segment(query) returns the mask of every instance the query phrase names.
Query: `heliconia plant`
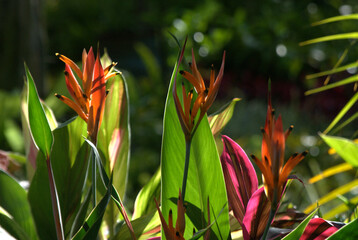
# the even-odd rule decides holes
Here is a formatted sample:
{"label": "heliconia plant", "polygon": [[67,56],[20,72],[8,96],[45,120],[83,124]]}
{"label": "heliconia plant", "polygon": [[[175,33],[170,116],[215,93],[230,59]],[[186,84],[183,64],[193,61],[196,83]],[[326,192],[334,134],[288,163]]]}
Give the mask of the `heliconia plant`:
{"label": "heliconia plant", "polygon": [[[39,98],[34,80],[25,64],[26,80],[22,100],[21,110],[27,162],[29,189],[25,190],[14,177],[0,169],[0,226],[16,239],[71,239],[75,240],[90,239],[166,239],[171,240],[192,239],[235,239],[231,215],[240,225],[241,239],[246,240],[280,238],[288,240],[297,239],[346,239],[357,236],[357,217],[349,223],[333,222],[319,216],[316,206],[305,213],[290,209],[281,209],[282,201],[288,188],[288,182],[299,177],[290,175],[294,167],[307,156],[307,152],[293,154],[288,160],[284,160],[286,140],[293,127],[284,132],[281,116],[275,117],[269,93],[265,126],[262,130],[261,159],[251,155],[252,162],[240,145],[226,135],[220,133],[232,117],[237,97],[218,112],[208,116],[208,111],[213,104],[225,77],[224,69],[226,54],[224,50],[218,75],[212,66],[207,78],[200,73],[195,58],[195,49],[191,50],[191,61],[188,72],[183,63],[186,41],[180,51],[169,83],[163,120],[163,130],[161,150],[161,163],[154,175],[138,194],[134,204],[134,213],[129,213],[123,201],[126,191],[130,158],[130,144],[129,99],[126,80],[106,53],[101,57],[98,49],[96,55],[92,49],[82,51],[82,68],[63,54],[56,54],[64,64],[64,79],[68,92],[54,95],[72,110],[76,116],[63,123],[59,123],[50,108]],[[320,136],[355,168],[357,163],[351,155],[355,153],[356,145],[353,141],[348,142],[325,135]],[[255,170],[254,165],[261,171],[262,183]]]}

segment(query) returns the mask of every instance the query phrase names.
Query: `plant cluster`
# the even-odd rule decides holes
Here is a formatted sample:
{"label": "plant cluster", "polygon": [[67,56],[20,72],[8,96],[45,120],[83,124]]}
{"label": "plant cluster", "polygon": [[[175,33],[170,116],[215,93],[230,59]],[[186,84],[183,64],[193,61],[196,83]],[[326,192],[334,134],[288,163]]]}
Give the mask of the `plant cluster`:
{"label": "plant cluster", "polygon": [[[262,129],[261,159],[253,155],[250,160],[242,147],[228,136],[220,134],[231,118],[238,99],[234,99],[218,113],[208,116],[207,112],[213,103],[223,81],[226,52],[223,53],[222,62],[217,75],[213,65],[209,74],[209,81],[199,72],[195,59],[195,50],[191,51],[191,62],[188,70],[184,70],[185,43],[181,49],[170,81],[163,120],[163,131],[161,151],[161,166],[144,188],[140,192],[136,199],[133,213],[129,213],[122,201],[125,193],[130,154],[129,100],[126,80],[107,55],[101,56],[98,48],[96,58],[92,48],[82,53],[82,69],[65,55],[56,54],[65,64],[65,78],[69,97],[56,93],[57,98],[75,111],[79,115],[63,123],[58,123],[50,108],[39,98],[34,81],[26,65],[26,81],[22,101],[22,123],[27,152],[29,187],[27,192],[15,178],[5,171],[0,170],[0,226],[17,239],[124,239],[253,239],[356,239],[357,233],[356,198],[343,199],[351,212],[345,221],[335,222],[321,216],[318,206],[330,200],[334,194],[330,193],[326,199],[319,199],[316,207],[309,206],[303,213],[291,207],[285,198],[291,181],[301,181],[298,176],[291,174],[295,166],[305,159],[308,152],[294,153],[286,160],[285,150],[286,140],[293,129],[293,125],[284,131],[281,114],[277,117],[271,101],[270,81],[268,88],[268,102],[265,125]],[[357,167],[358,146],[356,142],[325,135],[320,136],[353,167]],[[337,189],[335,197],[357,186],[356,180],[344,189]],[[256,164],[262,175],[262,182],[259,178],[252,163]]]}

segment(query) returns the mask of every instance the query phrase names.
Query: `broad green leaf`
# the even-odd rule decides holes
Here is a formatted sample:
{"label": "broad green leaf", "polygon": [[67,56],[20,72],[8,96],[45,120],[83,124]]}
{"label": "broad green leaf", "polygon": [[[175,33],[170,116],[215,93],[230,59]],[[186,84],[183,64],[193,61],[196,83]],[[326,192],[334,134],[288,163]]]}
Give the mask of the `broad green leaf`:
{"label": "broad green leaf", "polygon": [[[111,196],[115,204],[122,215],[122,216],[126,223],[128,228],[133,232],[133,229],[130,222],[120,197],[117,191],[112,183],[113,176],[113,172],[111,175],[111,179],[110,180],[105,170],[99,153],[96,147],[92,142],[87,139],[85,139],[86,141],[91,147],[95,156],[95,159],[99,168],[99,172],[102,182],[106,189],[107,188],[111,188]],[[108,226],[111,227],[113,226]]]}
{"label": "broad green leaf", "polygon": [[353,220],[353,221],[341,228],[327,239],[328,240],[342,240],[340,239],[349,240],[354,240],[358,239],[358,230],[357,232],[358,226],[358,219]]}
{"label": "broad green leaf", "polygon": [[[349,210],[349,207],[344,203],[345,204],[341,204],[336,207],[332,209],[328,212],[323,215],[323,218],[326,219],[331,219],[338,215],[343,213]],[[358,196],[348,200],[350,203],[356,205],[358,204]]]}
{"label": "broad green leaf", "polygon": [[[110,170],[110,158],[112,151],[117,151],[116,158],[111,160],[115,162],[114,164],[113,175],[114,176],[113,183],[122,198],[125,192],[129,162],[130,137],[129,114],[129,103],[127,87],[124,77],[120,74],[112,78],[107,81],[107,88],[109,92],[106,99],[104,113],[102,123],[98,135],[98,149],[103,156],[102,156],[104,167],[109,175]],[[119,142],[118,149],[111,149],[109,148],[112,138],[113,133],[117,128],[119,131]]]}
{"label": "broad green leaf", "polygon": [[328,41],[338,40],[345,39],[358,39],[358,32],[350,32],[352,33],[347,33],[337,34],[321,37],[309,40],[302,42],[299,43],[300,46],[304,46],[310,44],[323,42]]}
{"label": "broad green leaf", "polygon": [[212,115],[208,116],[208,119],[211,130],[214,136],[218,136],[216,135],[221,132],[224,127],[225,127],[232,117],[236,103],[237,102],[241,99],[237,98],[234,98],[229,104],[217,112]]}
{"label": "broad green leaf", "polygon": [[334,22],[340,21],[353,20],[358,20],[358,14],[351,14],[347,15],[337,16],[329,18],[319,21],[316,22],[311,25],[314,26],[315,26],[324,24]]}
{"label": "broad green leaf", "polygon": [[[124,77],[120,74],[112,78],[107,81],[107,88],[109,92],[106,99],[103,119],[98,136],[98,148],[102,155],[103,163],[108,175],[113,170],[113,183],[119,194],[123,198],[125,193],[127,178],[129,163],[130,137],[129,114],[129,103],[127,87]],[[115,203],[111,201],[108,207],[104,218],[110,229],[110,236],[114,232],[112,231],[113,227],[117,222],[119,212],[114,205]]]}
{"label": "broad green leaf", "polygon": [[335,189],[321,198],[317,200],[318,201],[308,206],[304,211],[306,213],[310,212],[317,207],[317,203],[318,205],[322,205],[336,198],[337,198],[338,195],[342,195],[358,187],[358,179],[356,179],[349,183]]}
{"label": "broad green leaf", "polygon": [[[186,215],[186,230],[184,236],[186,239],[191,238],[194,226],[196,230],[205,228],[208,224],[207,208],[206,204],[208,197],[211,205],[210,213],[218,215],[222,208],[227,202],[226,190],[219,157],[213,136],[210,129],[207,117],[204,117],[199,126],[192,140],[185,202],[187,202],[198,210],[197,214],[190,218]],[[185,144],[184,135],[181,128],[177,114],[172,94],[173,83],[177,68],[175,65],[168,92],[164,116],[161,162],[162,184],[162,209],[163,215],[167,221],[170,208],[173,212],[173,219],[177,218],[177,205],[170,199],[177,199],[183,178],[183,174],[185,154]],[[211,239],[227,239],[229,236],[229,226],[228,209],[226,205],[222,215],[217,219],[217,223],[212,228]],[[193,210],[188,205],[187,214]]]}
{"label": "broad green leaf", "polygon": [[160,194],[161,174],[160,169],[158,169],[147,184],[144,186],[138,194],[136,200],[135,199],[134,212],[132,218],[133,220],[138,218],[151,212],[156,209],[155,205],[154,198],[158,199],[160,198]]}
{"label": "broad green leaf", "polygon": [[328,133],[341,119],[351,108],[357,101],[358,99],[358,91],[348,102],[341,110],[335,118],[327,128],[324,132],[324,133]]}
{"label": "broad green leaf", "polygon": [[353,169],[351,165],[347,163],[341,163],[343,164],[339,164],[327,169],[313,177],[309,179],[309,183],[312,184],[316,182],[331,176],[345,171],[351,170]]}
{"label": "broad green leaf", "polygon": [[317,211],[317,209],[316,209],[308,216],[293,230],[281,240],[295,240],[300,238],[300,237],[303,233],[310,220],[314,217]]}
{"label": "broad green leaf", "polygon": [[[17,226],[12,225],[10,226],[14,226],[15,230],[19,228],[22,230],[18,230],[26,234],[29,239],[37,239],[37,235],[30,208],[29,204],[27,200],[27,194],[25,190],[19,185],[17,181],[1,170],[0,171],[0,207],[4,209],[7,213],[11,215],[11,220],[17,224]],[[5,226],[3,221],[0,221],[0,225],[6,230],[10,230]],[[4,215],[4,221],[6,220]]]}
{"label": "broad green leaf", "polygon": [[48,121],[51,129],[52,131],[58,127],[58,122],[57,124],[56,118],[52,110],[46,103],[42,101],[42,103],[41,101],[43,107]]}
{"label": "broad green leaf", "polygon": [[49,156],[50,154],[53,143],[53,137],[51,129],[43,107],[41,103],[36,89],[35,84],[27,66],[25,65],[26,76],[27,80],[28,88],[28,111],[29,123],[32,135],[35,142],[40,151],[42,151],[45,156]]}
{"label": "broad green leaf", "polygon": [[335,150],[340,157],[348,163],[354,167],[358,167],[358,144],[354,142],[351,140],[339,137],[324,135],[326,134],[319,134],[326,143],[328,145]]}
{"label": "broad green leaf", "polygon": [[70,237],[72,238],[75,234],[80,229],[86,218],[87,211],[91,201],[92,192],[92,188],[89,188],[89,190],[84,199],[73,223],[71,228]]}
{"label": "broad green leaf", "polygon": [[109,187],[112,183],[110,181],[107,191],[103,198],[101,200],[88,217],[83,225],[80,229],[72,239],[74,240],[91,239],[97,239],[98,234],[102,221],[105,211],[110,199],[111,195],[111,187]]}
{"label": "broad green leaf", "polygon": [[33,216],[35,222],[38,235],[40,239],[57,239],[56,231],[52,209],[51,198],[47,168],[46,163],[46,159],[42,152],[39,152],[37,157],[36,170],[31,183],[28,193],[28,198]]}
{"label": "broad green leaf", "polygon": [[318,78],[323,76],[330,75],[340,72],[345,71],[350,68],[358,67],[358,62],[354,62],[343,66],[334,68],[330,70],[325,71],[313,74],[307,75],[306,78],[307,79],[309,80],[310,79]]}
{"label": "broad green leaf", "polygon": [[324,86],[309,90],[305,92],[305,95],[309,95],[320,92],[340,86],[345,85],[351,83],[353,83],[357,81],[357,75],[356,75],[349,77],[345,79],[332,83]]}
{"label": "broad green leaf", "polygon": [[[82,136],[86,134],[86,124],[81,118],[75,118],[77,119],[67,124],[62,125],[53,132],[55,140],[52,151],[51,157],[51,161],[59,199],[63,221],[65,236],[69,234],[81,202],[83,185],[84,185],[88,166],[89,149]],[[53,239],[51,234],[53,223],[53,217],[52,215],[47,168],[44,162],[39,165],[41,161],[45,162],[44,155],[39,153],[37,157],[37,166],[35,174],[30,186],[29,193],[29,199],[40,238],[49,239]]]}
{"label": "broad green leaf", "polygon": [[6,230],[6,232],[16,239],[19,240],[31,240],[29,236],[27,234],[22,227],[20,227],[18,223],[0,211],[0,225],[2,229]]}
{"label": "broad green leaf", "polygon": [[[135,234],[138,238],[139,240],[142,239],[146,239],[151,236],[150,235],[151,231],[156,230],[154,229],[159,228],[158,231],[160,231],[160,224],[161,224],[157,210],[154,210],[131,221]],[[127,227],[122,225],[118,232],[114,237],[113,240],[132,239],[131,235]]]}

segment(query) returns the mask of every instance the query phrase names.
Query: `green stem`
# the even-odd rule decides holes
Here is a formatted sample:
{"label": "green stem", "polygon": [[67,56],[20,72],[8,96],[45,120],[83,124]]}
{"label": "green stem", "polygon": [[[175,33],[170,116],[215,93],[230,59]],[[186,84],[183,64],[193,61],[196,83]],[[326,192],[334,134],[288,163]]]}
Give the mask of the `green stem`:
{"label": "green stem", "polygon": [[187,139],[186,140],[186,149],[185,160],[184,171],[182,187],[182,198],[184,202],[186,190],[186,186],[188,174],[189,164],[190,154],[191,142],[191,138]]}
{"label": "green stem", "polygon": [[269,231],[269,229],[271,225],[271,223],[276,213],[277,207],[273,208],[271,205],[271,208],[269,218],[265,229],[264,232],[262,239],[265,240]]}
{"label": "green stem", "polygon": [[92,165],[92,192],[93,208],[97,207],[96,206],[96,163],[95,156],[93,152],[93,150],[91,150],[90,159],[91,157]]}
{"label": "green stem", "polygon": [[64,240],[64,234],[62,224],[62,220],[60,208],[57,191],[53,174],[51,162],[49,156],[47,156],[46,159],[49,181],[51,197],[52,207],[55,224],[57,237],[58,240]]}

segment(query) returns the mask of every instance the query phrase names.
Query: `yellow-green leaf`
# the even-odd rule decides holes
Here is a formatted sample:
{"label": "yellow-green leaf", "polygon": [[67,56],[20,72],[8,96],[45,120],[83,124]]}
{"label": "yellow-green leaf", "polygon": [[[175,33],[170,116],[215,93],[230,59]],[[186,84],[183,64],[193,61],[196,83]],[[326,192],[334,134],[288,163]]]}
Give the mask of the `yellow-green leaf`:
{"label": "yellow-green leaf", "polygon": [[25,65],[26,76],[28,84],[28,105],[29,123],[31,132],[34,140],[37,146],[42,153],[47,157],[50,155],[51,150],[53,143],[53,135],[47,118],[43,107],[40,101],[36,88],[35,84],[27,66]]}

